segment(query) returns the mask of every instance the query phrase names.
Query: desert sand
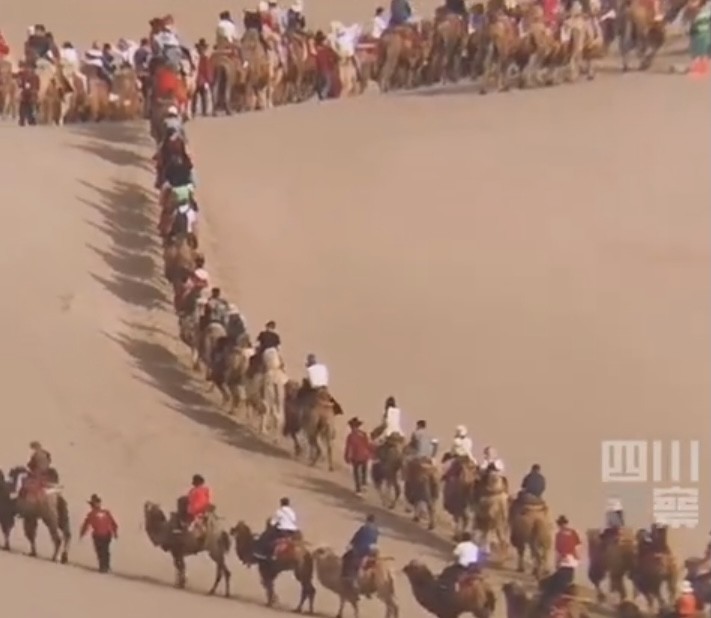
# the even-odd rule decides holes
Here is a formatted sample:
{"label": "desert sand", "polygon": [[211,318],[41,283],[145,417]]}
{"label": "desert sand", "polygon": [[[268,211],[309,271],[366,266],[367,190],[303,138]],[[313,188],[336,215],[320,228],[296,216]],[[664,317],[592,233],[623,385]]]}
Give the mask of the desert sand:
{"label": "desert sand", "polygon": [[[374,423],[390,393],[399,398],[408,429],[423,416],[445,444],[457,423],[467,423],[478,445],[495,444],[516,481],[534,461],[541,463],[549,482],[548,501],[580,530],[600,525],[607,495],[621,496],[634,526],[650,523],[651,486],[604,486],[600,479],[600,441],[614,438],[702,440],[701,519],[698,529],[672,533],[682,556],[701,551],[710,525],[708,508],[709,362],[709,97],[708,86],[655,73],[601,76],[595,83],[481,98],[469,86],[282,109],[228,119],[194,121],[188,131],[198,167],[201,231],[211,274],[242,309],[253,332],[273,317],[284,340],[288,370],[298,376],[306,352],[316,352],[330,368],[335,392],[349,413]],[[6,227],[0,269],[7,290],[2,323],[5,428],[0,437],[3,468],[26,461],[28,441],[38,438],[54,454],[77,531],[89,494],[99,492],[121,526],[112,577],[94,575],[91,543],[75,541],[67,568],[23,557],[26,545],[19,526],[13,535],[15,554],[1,554],[5,610],[19,615],[72,616],[100,608],[107,617],[159,613],[264,616],[258,576],[230,557],[236,603],[201,597],[211,584],[212,566],[206,557],[189,559],[189,594],[174,591],[171,560],[149,544],[141,525],[141,504],[151,498],[170,508],[195,471],[206,475],[227,524],[243,519],[256,527],[274,508],[280,495],[291,495],[308,540],[341,548],[371,506],[352,497],[346,475],[310,469],[257,440],[222,415],[191,373],[160,274],[148,136],[143,124],[27,129],[0,127],[6,161],[0,171]],[[103,4],[74,0],[67,6],[38,1],[4,7],[1,28],[17,44],[28,24],[42,21],[62,39],[83,43],[123,35],[139,37],[151,15],[170,10],[188,38],[211,34],[220,2],[175,2]],[[399,566],[415,556],[440,568],[451,545],[411,526],[404,516],[378,512],[384,533],[383,549]],[[316,20],[366,18],[372,6],[312,0],[306,10]],[[421,616],[402,575],[396,580],[403,616]],[[297,588],[287,574],[276,583],[284,607],[296,605]],[[335,615],[336,599],[321,588],[315,603],[320,614]],[[375,601],[364,604],[363,617],[383,615]],[[49,555],[48,537],[41,532],[40,554]]]}

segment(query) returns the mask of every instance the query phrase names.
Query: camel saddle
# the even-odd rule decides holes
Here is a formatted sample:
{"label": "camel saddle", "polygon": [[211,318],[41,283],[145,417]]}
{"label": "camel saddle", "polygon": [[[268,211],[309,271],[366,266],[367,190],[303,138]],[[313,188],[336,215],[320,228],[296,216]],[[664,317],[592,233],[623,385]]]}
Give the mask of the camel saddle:
{"label": "camel saddle", "polygon": [[18,492],[18,497],[36,499],[43,495],[47,495],[59,493],[60,489],[57,483],[52,482],[47,476],[38,475],[30,473],[23,479]]}
{"label": "camel saddle", "polygon": [[460,573],[455,582],[455,589],[459,591],[466,586],[474,582],[475,580],[483,578],[483,574],[481,570],[478,566],[474,566],[467,569]]}
{"label": "camel saddle", "polygon": [[521,514],[526,514],[524,513],[540,510],[547,511],[548,507],[545,501],[541,498],[522,490],[517,496],[513,507]]}
{"label": "camel saddle", "polygon": [[277,539],[274,544],[272,552],[272,560],[289,560],[293,557],[295,548],[302,540],[300,535],[297,536],[283,537]]}

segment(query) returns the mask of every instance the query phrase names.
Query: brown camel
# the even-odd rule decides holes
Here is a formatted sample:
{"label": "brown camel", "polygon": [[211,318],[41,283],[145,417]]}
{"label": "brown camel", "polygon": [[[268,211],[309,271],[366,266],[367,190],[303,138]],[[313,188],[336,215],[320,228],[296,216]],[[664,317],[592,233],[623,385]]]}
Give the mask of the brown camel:
{"label": "brown camel", "polygon": [[184,588],[186,584],[186,568],[185,557],[206,552],[215,563],[216,571],[214,583],[208,594],[214,594],[223,577],[225,582],[225,596],[230,597],[230,583],[231,573],[226,564],[226,556],[230,548],[230,539],[228,533],[222,529],[214,511],[207,514],[203,525],[189,529],[179,519],[177,513],[172,513],[169,519],[158,505],[147,501],[144,505],[144,523],[147,534],[153,544],[171,554],[176,572],[176,587]]}
{"label": "brown camel", "polygon": [[241,40],[240,46],[244,60],[247,66],[246,87],[246,105],[249,112],[258,109],[268,109],[273,107],[273,90],[275,78],[275,65],[276,60],[273,56],[277,53],[272,50],[267,51],[257,30],[248,28]]}
{"label": "brown camel", "polygon": [[229,405],[229,413],[234,415],[241,404],[246,403],[246,385],[247,373],[252,350],[251,341],[248,335],[244,334],[233,343],[229,345],[225,352],[223,361],[219,364],[213,364],[210,373],[210,379],[222,394],[224,405]]}
{"label": "brown camel", "polygon": [[340,603],[336,618],[342,618],[345,604],[349,603],[353,609],[355,618],[359,618],[359,601],[362,594],[368,597],[376,596],[386,607],[385,618],[399,618],[399,606],[396,598],[393,575],[388,565],[388,561],[377,555],[367,557],[359,568],[355,584],[351,584],[342,577],[342,559],[330,548],[318,548],[313,553],[314,562],[317,576],[321,584],[339,597]]}
{"label": "brown camel", "polygon": [[164,268],[164,274],[167,280],[175,286],[178,283],[182,283],[183,276],[195,270],[195,260],[197,256],[196,245],[195,239],[189,234],[179,234],[167,239],[163,250]]}
{"label": "brown camel", "polygon": [[219,110],[223,110],[227,116],[237,109],[236,91],[239,87],[243,87],[246,70],[239,46],[225,43],[218,46],[211,55],[209,61],[214,74],[214,79],[212,85],[213,115],[217,115]]}
{"label": "brown camel", "polygon": [[466,45],[468,36],[466,23],[460,16],[449,13],[441,14],[439,8],[436,15],[431,49],[428,64],[429,83],[434,83],[438,81],[447,82],[457,82],[461,76],[462,55]]}
{"label": "brown camel", "polygon": [[631,577],[636,560],[636,540],[633,530],[626,528],[622,528],[616,532],[610,531],[604,533],[598,529],[591,529],[586,532],[589,559],[588,576],[596,589],[598,601],[603,602],[605,598],[601,585],[605,577],[609,578],[609,584],[610,592],[619,594],[622,601],[627,599],[627,588],[625,584],[625,576]]}
{"label": "brown camel", "polygon": [[235,539],[236,551],[241,562],[249,567],[256,564],[258,568],[262,585],[267,593],[267,603],[271,608],[277,601],[274,586],[276,579],[281,572],[291,571],[301,586],[301,595],[296,611],[301,612],[305,603],[309,604],[309,613],[313,613],[316,590],[313,585],[314,561],[302,538],[284,539],[277,543],[273,556],[265,559],[255,556],[255,551],[258,540],[245,522],[240,521],[230,532]]}
{"label": "brown camel", "polygon": [[479,618],[490,618],[494,613],[496,602],[496,598],[493,590],[481,573],[470,574],[460,578],[454,590],[443,590],[436,578],[427,566],[413,559],[403,570],[408,579],[417,602],[429,612],[439,618],[457,618],[463,614],[469,613]]}
{"label": "brown camel", "polygon": [[199,347],[199,358],[206,369],[206,379],[210,378],[212,364],[216,345],[219,339],[226,337],[227,333],[225,327],[222,323],[213,321],[206,325],[204,329],[200,334]]}
{"label": "brown camel", "polygon": [[524,494],[512,502],[509,517],[511,532],[511,544],[516,549],[518,557],[518,572],[524,572],[524,556],[527,547],[532,557],[534,577],[539,580],[546,575],[550,553],[552,546],[552,528],[549,518],[548,508],[544,501],[528,494]]}
{"label": "brown camel", "polygon": [[18,109],[18,83],[13,76],[13,67],[11,62],[5,59],[0,59],[0,119],[9,119],[13,120],[17,117]]}
{"label": "brown camel", "polygon": [[652,65],[655,55],[664,43],[665,37],[665,22],[655,20],[653,4],[648,0],[632,0],[628,3],[622,3],[618,8],[618,21],[620,35],[619,44],[623,71],[627,71],[629,67],[629,51],[636,51],[639,61],[639,70],[646,70]]}
{"label": "brown camel", "polygon": [[[383,505],[393,510],[401,497],[401,487],[400,478],[404,461],[405,441],[404,437],[398,434],[392,434],[376,447],[375,460],[371,468],[371,474],[374,485],[380,495]],[[371,434],[371,439],[375,439],[374,434],[381,429],[377,427]]]}
{"label": "brown camel", "polygon": [[496,549],[503,559],[507,554],[510,536],[510,528],[508,519],[509,507],[508,485],[506,479],[496,471],[481,472],[474,491],[475,517],[475,528],[480,534],[484,543],[488,545],[489,536],[495,536],[497,542]]}
{"label": "brown camel", "polygon": [[502,11],[499,0],[489,0],[482,52],[482,76],[480,90],[481,94],[486,94],[493,80],[498,91],[509,90],[509,72],[516,63],[516,58],[521,43],[516,24]]}
{"label": "brown camel", "polygon": [[637,589],[645,598],[652,612],[656,601],[657,609],[662,610],[665,601],[662,594],[662,585],[666,586],[668,603],[672,604],[676,597],[679,574],[679,566],[670,548],[667,526],[654,524],[650,531],[644,530],[639,530],[636,535],[637,545],[637,556],[632,572],[632,579]]}
{"label": "brown camel", "polygon": [[[68,563],[68,554],[71,538],[71,532],[68,507],[66,500],[61,494],[57,486],[48,486],[43,480],[33,478],[25,467],[19,466],[10,470],[8,474],[9,486],[3,482],[0,494],[0,510],[4,514],[0,517],[8,522],[11,513],[22,518],[25,535],[30,544],[30,556],[37,557],[36,540],[39,520],[43,522],[48,530],[54,546],[52,561],[59,559],[62,564]],[[9,492],[9,487],[21,489],[14,499]],[[6,547],[9,547],[9,529],[6,538]]]}
{"label": "brown camel", "polygon": [[143,102],[136,72],[133,68],[129,68],[123,67],[114,74],[112,80],[112,89],[117,98],[112,116],[116,120],[136,120],[141,118],[143,110]]}
{"label": "brown camel", "polygon": [[405,481],[404,486],[406,500],[414,509],[413,521],[417,522],[421,520],[423,512],[427,512],[428,524],[428,529],[432,530],[435,526],[435,518],[436,504],[439,497],[439,480],[436,467],[432,462],[419,458],[413,458],[405,463],[404,474]]}
{"label": "brown camel", "polygon": [[309,33],[295,32],[288,32],[282,37],[287,53],[287,66],[284,78],[286,101],[296,103],[307,100],[315,92],[316,74],[316,68],[313,51],[314,47],[313,37]]}
{"label": "brown camel", "polygon": [[380,91],[386,92],[395,86],[412,88],[418,85],[418,72],[429,55],[431,34],[421,36],[413,26],[405,25],[386,30],[381,37],[378,48],[378,72]]}
{"label": "brown camel", "polygon": [[[478,476],[476,464],[466,457],[453,458],[444,476],[443,501],[444,509],[454,518],[455,540],[459,539],[463,533],[468,530],[472,514],[475,484]],[[449,455],[445,455],[445,459],[452,457]]]}

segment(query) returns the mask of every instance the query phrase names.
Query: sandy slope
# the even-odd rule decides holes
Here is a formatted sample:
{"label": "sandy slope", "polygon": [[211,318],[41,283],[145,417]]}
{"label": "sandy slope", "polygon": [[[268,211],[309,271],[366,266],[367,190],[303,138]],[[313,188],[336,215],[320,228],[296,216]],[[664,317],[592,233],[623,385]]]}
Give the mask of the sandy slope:
{"label": "sandy slope", "polygon": [[[309,350],[321,354],[332,370],[335,388],[350,412],[373,421],[386,394],[397,394],[410,422],[424,415],[444,439],[456,423],[466,421],[479,441],[496,443],[517,478],[534,459],[548,470],[551,501],[580,527],[598,524],[607,489],[599,483],[599,440],[618,437],[701,438],[708,447],[709,296],[708,183],[709,146],[708,91],[702,86],[656,75],[607,78],[591,85],[482,99],[468,93],[419,94],[295,108],[235,119],[195,123],[190,132],[198,163],[210,268],[244,310],[254,330],[270,316],[278,321],[295,372]],[[52,451],[63,476],[76,528],[89,493],[100,491],[123,525],[114,565],[120,574],[171,584],[169,560],[150,546],[140,526],[140,504],[149,497],[169,505],[194,471],[202,471],[212,483],[229,524],[238,518],[260,523],[282,493],[294,497],[310,540],[341,545],[365,509],[332,478],[279,458],[219,417],[181,368],[185,350],[174,340],[175,324],[152,280],[157,270],[143,129],[1,130],[2,144],[12,144],[12,163],[0,170],[0,185],[9,197],[0,272],[14,300],[4,305],[2,370],[7,421],[0,443],[4,467],[24,460],[29,439],[40,438]],[[212,614],[235,612],[235,605],[185,595],[153,585],[106,579],[2,554],[6,607],[63,615],[91,609],[101,599],[108,615],[124,613],[126,604],[172,612],[209,607]],[[140,3],[106,8],[74,0],[68,10],[48,4],[8,6],[2,27],[14,40],[28,23],[42,20],[59,34],[80,41],[141,31],[148,16]],[[434,554],[438,544],[393,518],[386,520],[384,550],[398,559]],[[191,37],[210,32],[219,3],[158,3],[154,12],[170,7]],[[316,0],[308,6],[318,20],[369,14],[370,6]],[[262,601],[255,575],[234,562],[234,591],[252,603]],[[650,494],[645,490],[621,493],[636,524],[646,523]],[[190,563],[191,586],[206,590],[213,572],[206,558]],[[684,552],[699,545],[709,525],[707,509],[699,532],[677,536]],[[43,594],[27,598],[19,583],[41,577]],[[87,542],[72,550],[80,565],[93,564]],[[402,582],[398,582],[405,615],[418,615]],[[286,578],[279,586],[284,602],[295,601],[295,588]],[[333,598],[322,592],[317,608],[331,613]],[[66,603],[69,586],[81,586],[84,592]],[[253,605],[239,608],[247,615],[263,611]],[[14,545],[25,548],[18,529]],[[381,615],[375,605],[365,615]]]}

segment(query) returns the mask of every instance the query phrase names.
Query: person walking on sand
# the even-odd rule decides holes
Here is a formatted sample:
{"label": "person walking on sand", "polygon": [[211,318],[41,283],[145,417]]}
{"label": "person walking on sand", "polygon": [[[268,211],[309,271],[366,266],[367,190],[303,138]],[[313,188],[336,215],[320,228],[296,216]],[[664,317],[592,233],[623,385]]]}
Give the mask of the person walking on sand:
{"label": "person walking on sand", "polygon": [[348,423],[351,430],[346,439],[344,456],[346,463],[352,467],[353,476],[356,494],[361,494],[367,483],[368,464],[372,457],[373,450],[371,442],[367,433],[362,430],[362,421],[355,416]]}
{"label": "person walking on sand", "polygon": [[80,529],[80,538],[81,540],[91,528],[94,546],[98,562],[99,572],[106,573],[110,571],[110,546],[113,539],[118,539],[118,526],[113,516],[109,510],[103,508],[101,499],[97,494],[93,494],[88,502],[90,509]]}

